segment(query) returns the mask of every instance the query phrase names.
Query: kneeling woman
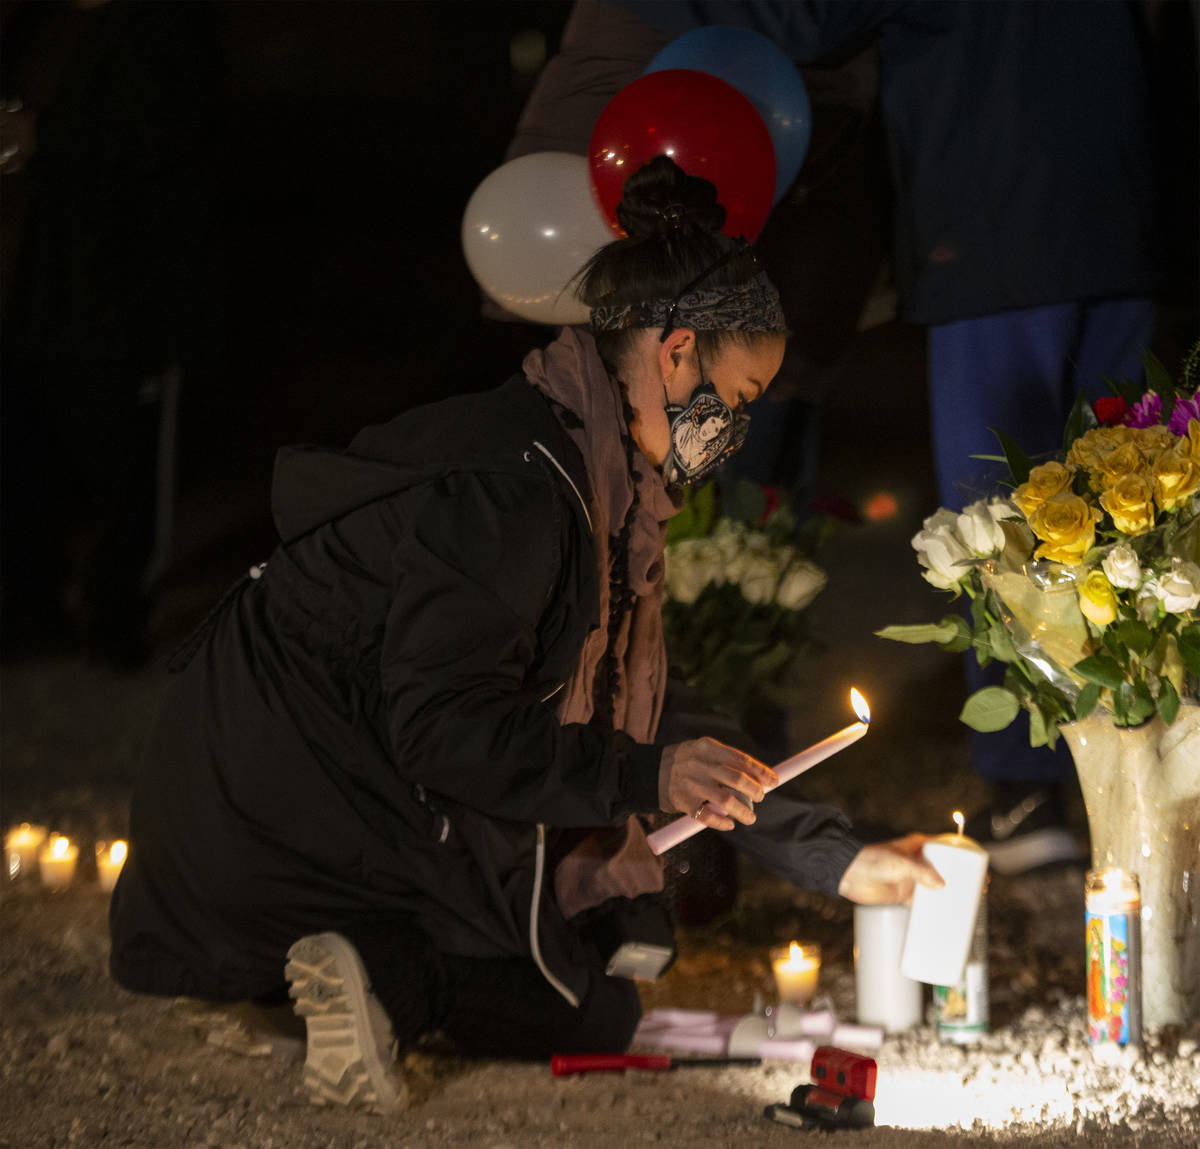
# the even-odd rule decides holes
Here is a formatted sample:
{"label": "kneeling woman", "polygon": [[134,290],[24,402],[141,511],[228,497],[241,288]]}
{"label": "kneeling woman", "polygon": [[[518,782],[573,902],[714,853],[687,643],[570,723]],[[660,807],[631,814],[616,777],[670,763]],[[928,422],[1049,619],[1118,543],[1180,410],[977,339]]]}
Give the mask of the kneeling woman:
{"label": "kneeling woman", "polygon": [[[658,743],[667,675],[660,612],[665,524],[677,507],[671,491],[719,463],[744,438],[744,407],[764,391],[780,365],[786,330],[777,295],[745,245],[719,234],[724,215],[712,187],[660,157],[629,179],[619,217],[628,236],[600,250],[584,272],[579,293],[592,309],[591,331],[570,327],[499,388],[430,405],[359,433],[345,452],[299,448],[279,454],[272,496],[281,545],[229,593],[172,666],[177,673],[150,739],[131,814],[131,851],[112,903],[112,975],[131,991],[224,1000],[267,999],[289,990],[310,1031],[305,1080],[313,1096],[393,1108],[403,1101],[404,1085],[390,1070],[391,1051],[439,1031],[465,1055],[543,1057],[553,1052],[624,1050],[640,1017],[635,985],[609,964],[621,936],[651,928],[662,875],[637,816],[675,810],[737,835],[756,858],[805,886],[864,901],[904,899],[916,881],[940,882],[917,857],[919,838],[860,848],[839,811],[773,798],[757,820],[751,806],[776,779],[763,763],[710,737]],[[678,451],[673,435],[698,404],[725,410],[718,436],[700,452]]]}

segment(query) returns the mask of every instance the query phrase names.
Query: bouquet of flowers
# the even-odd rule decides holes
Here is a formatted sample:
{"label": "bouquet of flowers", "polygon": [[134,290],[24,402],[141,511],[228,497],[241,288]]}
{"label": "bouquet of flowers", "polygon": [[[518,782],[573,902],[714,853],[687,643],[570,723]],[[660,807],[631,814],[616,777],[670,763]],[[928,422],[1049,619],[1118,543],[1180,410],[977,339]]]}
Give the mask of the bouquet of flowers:
{"label": "bouquet of flowers", "polygon": [[1055,745],[1059,727],[1103,707],[1117,726],[1136,727],[1157,714],[1167,725],[1175,720],[1181,700],[1200,700],[1200,387],[1198,343],[1188,354],[1178,386],[1157,358],[1146,355],[1148,391],[1127,381],[1108,382],[1114,394],[1091,405],[1080,395],[1068,420],[1061,457],[1036,464],[1006,435],[996,431],[1011,475],[1011,495],[975,502],[959,514],[940,508],[913,539],[924,578],[934,586],[969,599],[969,611],[950,613],[937,624],[887,627],[876,634],[903,642],[935,642],[948,651],[974,650],[981,666],[995,660],[1007,664],[1003,686],[986,687],[970,696],[959,718],[977,731],[1007,727],[1022,707],[1029,711],[1032,745]]}
{"label": "bouquet of flowers", "polygon": [[796,692],[787,687],[788,670],[810,643],[806,630],[805,609],[825,585],[826,574],[808,557],[830,528],[827,519],[815,519],[799,529],[790,507],[778,502],[774,491],[743,479],[732,483],[713,480],[687,491],[683,508],[671,521],[666,541],[664,623],[671,670],[693,686],[708,704],[749,726],[766,711],[793,703]]}

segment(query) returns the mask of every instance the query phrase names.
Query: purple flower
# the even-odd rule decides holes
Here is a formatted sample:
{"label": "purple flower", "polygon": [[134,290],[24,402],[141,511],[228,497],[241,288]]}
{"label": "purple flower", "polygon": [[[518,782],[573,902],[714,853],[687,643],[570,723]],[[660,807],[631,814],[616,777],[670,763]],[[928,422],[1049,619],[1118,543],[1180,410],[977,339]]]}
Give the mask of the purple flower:
{"label": "purple flower", "polygon": [[1174,434],[1180,437],[1186,437],[1188,433],[1188,426],[1189,420],[1194,419],[1200,420],[1200,393],[1189,399],[1178,399],[1168,423],[1168,429]]}
{"label": "purple flower", "polygon": [[1161,420],[1161,397],[1156,393],[1151,391],[1144,394],[1142,398],[1132,406],[1125,420],[1125,425],[1134,428],[1143,428],[1159,424]]}

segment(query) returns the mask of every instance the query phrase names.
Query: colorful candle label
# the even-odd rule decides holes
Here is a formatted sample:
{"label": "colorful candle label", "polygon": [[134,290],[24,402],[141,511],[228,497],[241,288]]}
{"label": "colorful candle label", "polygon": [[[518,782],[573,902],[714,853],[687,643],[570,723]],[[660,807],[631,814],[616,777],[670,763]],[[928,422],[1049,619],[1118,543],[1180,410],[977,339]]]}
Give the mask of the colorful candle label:
{"label": "colorful candle label", "polygon": [[1093,1044],[1114,1043],[1123,1045],[1140,1040],[1140,988],[1137,984],[1139,953],[1139,922],[1135,913],[1099,913],[1088,910],[1086,922],[1086,958],[1089,1043]]}

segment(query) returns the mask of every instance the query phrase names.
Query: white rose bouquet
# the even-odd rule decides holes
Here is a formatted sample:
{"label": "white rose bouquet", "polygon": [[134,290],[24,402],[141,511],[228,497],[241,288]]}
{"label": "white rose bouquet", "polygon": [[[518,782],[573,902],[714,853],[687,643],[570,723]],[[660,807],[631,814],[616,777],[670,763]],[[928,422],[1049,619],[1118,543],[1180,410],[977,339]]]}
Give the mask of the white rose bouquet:
{"label": "white rose bouquet", "polygon": [[936,642],[949,651],[973,650],[982,666],[994,660],[1008,664],[1003,685],[980,689],[967,700],[960,719],[978,731],[1007,727],[1023,706],[1030,713],[1031,743],[1054,745],[1060,726],[1103,708],[1117,726],[1139,726],[1156,714],[1172,724],[1182,700],[1200,701],[1200,404],[1199,343],[1189,352],[1179,386],[1155,357],[1146,354],[1148,392],[1127,381],[1109,384],[1115,394],[1091,405],[1080,395],[1068,421],[1061,457],[1035,465],[1015,443],[997,431],[1011,475],[1011,495],[971,504],[960,515],[940,508],[912,540],[925,578],[935,587],[970,598],[970,612],[950,613],[937,624],[886,627],[879,636],[906,642]]}
{"label": "white rose bouquet", "polygon": [[795,692],[787,687],[788,669],[810,645],[804,611],[825,585],[826,575],[809,557],[830,528],[828,519],[815,519],[799,528],[788,506],[772,504],[775,492],[743,479],[733,483],[713,480],[687,491],[683,508],[671,521],[666,542],[664,623],[671,670],[695,688],[709,705],[740,720],[749,728],[771,711],[795,702]]}

